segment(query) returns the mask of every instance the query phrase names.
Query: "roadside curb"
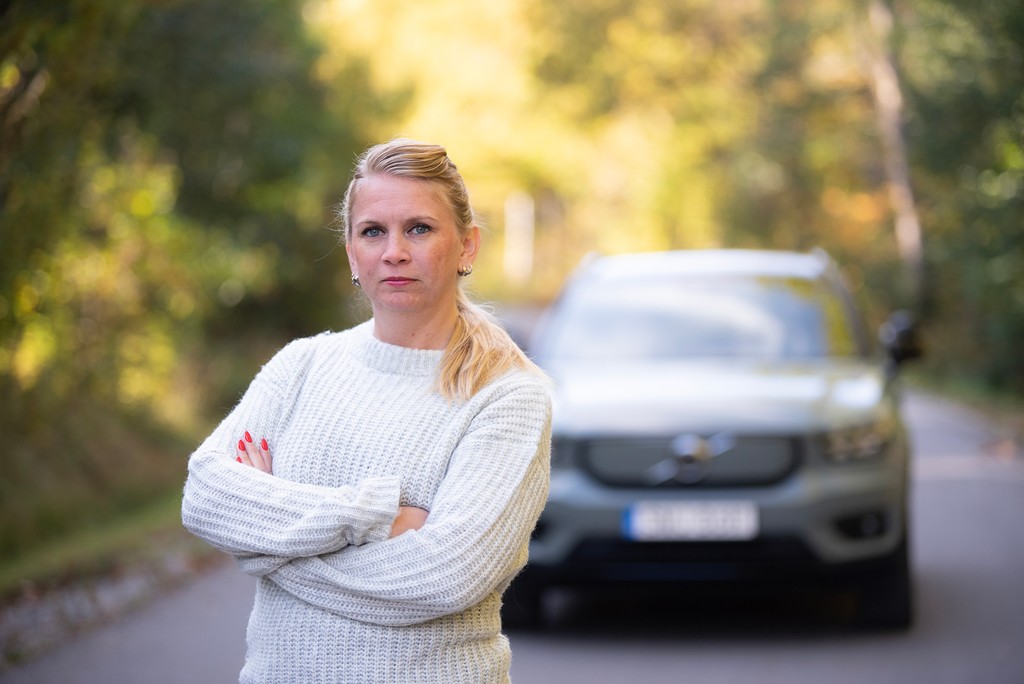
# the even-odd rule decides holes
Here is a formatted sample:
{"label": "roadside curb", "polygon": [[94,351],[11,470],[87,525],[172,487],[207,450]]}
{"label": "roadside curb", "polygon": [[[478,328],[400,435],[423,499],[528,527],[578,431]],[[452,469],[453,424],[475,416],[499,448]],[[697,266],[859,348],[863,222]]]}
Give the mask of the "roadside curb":
{"label": "roadside curb", "polygon": [[76,578],[50,586],[39,586],[26,582],[20,593],[0,605],[0,674],[37,657],[72,638],[123,616],[146,605],[167,592],[226,562],[227,558],[224,554],[185,543],[172,543],[159,550],[121,561],[106,572]]}

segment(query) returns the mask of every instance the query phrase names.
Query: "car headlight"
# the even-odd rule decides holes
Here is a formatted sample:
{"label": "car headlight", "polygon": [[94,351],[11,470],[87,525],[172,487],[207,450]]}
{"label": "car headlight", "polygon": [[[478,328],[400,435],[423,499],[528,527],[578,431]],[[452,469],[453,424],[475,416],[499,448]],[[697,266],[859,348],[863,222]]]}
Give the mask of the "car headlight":
{"label": "car headlight", "polygon": [[833,462],[840,463],[861,462],[879,458],[883,455],[894,434],[894,426],[891,420],[881,420],[875,423],[836,430],[824,435],[824,453],[827,459]]}

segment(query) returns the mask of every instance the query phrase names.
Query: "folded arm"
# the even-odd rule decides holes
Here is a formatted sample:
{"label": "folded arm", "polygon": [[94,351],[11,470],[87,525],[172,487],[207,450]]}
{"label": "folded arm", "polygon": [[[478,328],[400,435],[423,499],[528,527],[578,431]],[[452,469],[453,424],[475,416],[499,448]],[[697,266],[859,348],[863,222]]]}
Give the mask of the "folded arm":
{"label": "folded arm", "polygon": [[387,539],[398,510],[400,480],[396,477],[368,478],[355,487],[327,487],[291,482],[238,463],[216,453],[196,453],[190,460],[183,501],[182,520],[188,530],[219,549],[235,555],[268,554],[295,558],[331,552],[346,546]]}
{"label": "folded arm", "polygon": [[327,610],[361,621],[387,625],[409,625],[464,610],[482,601],[489,593],[503,589],[525,563],[528,539],[546,500],[549,477],[550,433],[550,403],[546,390],[539,382],[519,383],[506,388],[477,414],[451,458],[447,474],[436,495],[427,522],[422,528],[379,543],[312,557],[290,559],[261,556],[238,559],[243,571],[265,576],[296,597]]}
{"label": "folded arm", "polygon": [[397,477],[371,477],[352,487],[327,487],[289,481],[235,461],[235,444],[246,431],[267,438],[272,445],[280,432],[283,413],[288,409],[282,397],[288,397],[291,384],[300,380],[309,344],[291,344],[283,350],[262,369],[234,409],[190,457],[182,504],[182,522],[188,530],[221,550],[240,556],[263,554],[293,558],[328,553],[347,546],[387,539],[399,509],[400,481]]}

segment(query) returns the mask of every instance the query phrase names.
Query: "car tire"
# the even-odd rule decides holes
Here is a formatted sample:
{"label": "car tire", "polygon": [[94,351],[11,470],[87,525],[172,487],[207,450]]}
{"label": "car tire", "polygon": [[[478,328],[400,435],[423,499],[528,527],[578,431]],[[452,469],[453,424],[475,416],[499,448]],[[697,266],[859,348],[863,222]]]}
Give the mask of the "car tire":
{"label": "car tire", "polygon": [[861,582],[858,594],[857,618],[859,623],[867,627],[896,630],[907,630],[913,625],[913,602],[912,579],[907,536],[904,534],[904,539],[893,553],[882,561],[877,571],[872,573]]}
{"label": "car tire", "polygon": [[527,576],[521,575],[516,578],[505,592],[501,609],[502,627],[516,630],[534,630],[543,627],[544,618],[543,605],[544,587]]}

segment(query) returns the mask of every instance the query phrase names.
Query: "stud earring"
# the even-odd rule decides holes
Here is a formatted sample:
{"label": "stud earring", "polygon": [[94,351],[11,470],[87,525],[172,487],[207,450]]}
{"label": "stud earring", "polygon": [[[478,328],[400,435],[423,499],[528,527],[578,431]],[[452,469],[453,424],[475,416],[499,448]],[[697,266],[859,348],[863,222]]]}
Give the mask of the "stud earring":
{"label": "stud earring", "polygon": [[356,275],[352,275],[351,278],[351,282],[355,287],[360,288],[361,288],[361,284],[358,276]]}
{"label": "stud earring", "polygon": [[465,267],[460,267],[457,272],[458,275],[462,277],[469,276],[473,271],[473,266],[474,265],[470,264]]}

